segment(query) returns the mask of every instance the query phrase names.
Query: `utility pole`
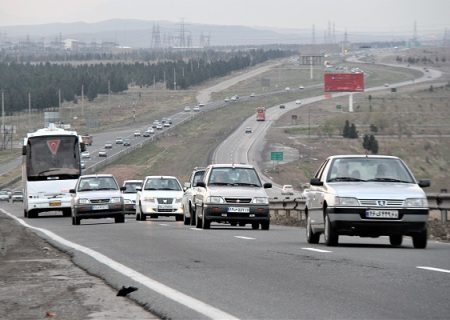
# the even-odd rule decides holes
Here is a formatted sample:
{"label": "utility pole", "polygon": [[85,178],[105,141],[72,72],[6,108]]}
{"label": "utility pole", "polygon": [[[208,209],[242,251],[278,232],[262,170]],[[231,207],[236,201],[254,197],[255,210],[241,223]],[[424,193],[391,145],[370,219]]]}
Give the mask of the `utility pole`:
{"label": "utility pole", "polygon": [[5,123],[4,119],[5,119],[4,100],[4,94],[3,89],[1,93],[2,107],[2,128],[3,144],[2,148],[6,149],[5,142]]}
{"label": "utility pole", "polygon": [[[110,80],[108,80],[108,107],[111,108],[110,97],[111,90],[110,89]],[[111,110],[110,111],[111,113]]]}
{"label": "utility pole", "polygon": [[174,75],[174,90],[176,90],[176,72],[175,68],[173,69]]}
{"label": "utility pole", "polygon": [[82,116],[84,116],[84,86],[82,83],[81,92],[81,108]]}
{"label": "utility pole", "polygon": [[58,89],[58,112],[60,112],[61,106],[61,91],[62,90]]}
{"label": "utility pole", "polygon": [[31,117],[31,94],[32,93],[28,92],[28,132],[31,132],[31,123],[30,125]]}

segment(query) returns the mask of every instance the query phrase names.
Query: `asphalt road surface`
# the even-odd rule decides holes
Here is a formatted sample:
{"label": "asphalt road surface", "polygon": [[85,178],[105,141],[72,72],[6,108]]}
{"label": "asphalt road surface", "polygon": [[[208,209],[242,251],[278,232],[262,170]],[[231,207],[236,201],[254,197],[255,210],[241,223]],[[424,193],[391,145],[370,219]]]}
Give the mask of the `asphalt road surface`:
{"label": "asphalt road surface", "polygon": [[[314,245],[307,244],[303,228],[288,227],[272,225],[270,231],[254,230],[249,227],[232,227],[222,224],[212,224],[210,230],[196,229],[170,219],[154,219],[142,222],[128,216],[125,224],[114,224],[112,219],[83,220],[80,226],[72,226],[70,219],[50,214],[46,217],[25,220],[52,243],[62,237],[62,244],[54,243],[74,256],[74,260],[89,272],[99,275],[116,288],[125,285],[137,286],[139,290],[128,295],[157,314],[173,319],[230,318],[253,319],[309,319],[313,318],[378,319],[413,319],[448,318],[448,293],[450,289],[450,244],[433,242],[424,250],[413,249],[410,239],[406,239],[400,248],[390,247],[388,238],[371,239],[341,236],[339,247],[328,248],[322,244]],[[19,217],[23,214],[20,205],[1,204],[9,214]]]}

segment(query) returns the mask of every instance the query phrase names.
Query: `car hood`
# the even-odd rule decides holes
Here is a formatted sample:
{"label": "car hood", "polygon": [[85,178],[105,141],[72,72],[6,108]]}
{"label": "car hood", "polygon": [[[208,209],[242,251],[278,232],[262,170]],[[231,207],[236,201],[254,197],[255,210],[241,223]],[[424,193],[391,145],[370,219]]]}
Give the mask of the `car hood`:
{"label": "car hood", "polygon": [[145,191],[141,191],[142,196],[152,196],[158,198],[182,198],[183,196],[183,191],[179,191],[161,190],[143,190]]}
{"label": "car hood", "polygon": [[120,191],[116,190],[103,190],[99,191],[90,191],[78,192],[77,195],[79,198],[98,199],[108,198],[115,197],[121,197],[121,195]]}
{"label": "car hood", "polygon": [[123,193],[122,195],[124,199],[130,200],[134,200],[135,202],[137,193]]}
{"label": "car hood", "polygon": [[344,183],[336,183],[328,184],[328,192],[341,197],[355,197],[361,199],[395,199],[418,198],[426,197],[424,191],[416,184],[384,182],[346,182]]}
{"label": "car hood", "polygon": [[268,197],[266,192],[264,188],[260,187],[254,187],[232,186],[226,186],[228,187],[220,186],[209,186],[208,189],[209,196],[233,197],[240,198]]}

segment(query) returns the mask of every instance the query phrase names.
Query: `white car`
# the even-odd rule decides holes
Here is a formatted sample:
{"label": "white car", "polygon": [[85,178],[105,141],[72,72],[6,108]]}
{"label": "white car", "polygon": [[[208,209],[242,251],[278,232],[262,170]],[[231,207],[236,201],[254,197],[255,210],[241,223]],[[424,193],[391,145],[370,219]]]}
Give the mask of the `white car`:
{"label": "white car", "polygon": [[296,100],[295,103],[297,104],[301,104],[301,100]]}
{"label": "white car", "polygon": [[250,96],[251,97],[255,97],[255,93],[251,93]]}
{"label": "white car", "polygon": [[229,102],[231,100],[229,98],[225,98],[224,101],[225,102]]}
{"label": "white car", "polygon": [[176,221],[182,221],[184,216],[182,204],[183,190],[180,183],[176,177],[172,176],[147,176],[144,180],[142,187],[137,189],[138,190],[136,198],[136,220],[141,221],[145,221],[147,216],[151,218],[157,218],[160,216],[175,216]]}
{"label": "white car", "polygon": [[289,92],[287,91],[290,91],[290,87],[286,87],[285,90],[285,91]]}
{"label": "white car", "polygon": [[294,194],[294,190],[292,185],[283,185],[281,193],[283,194],[281,195],[292,195]]}
{"label": "white car", "polygon": [[111,142],[106,142],[104,148],[107,149],[112,149],[113,146]]}
{"label": "white car", "polygon": [[136,205],[137,188],[142,187],[143,180],[126,180],[123,182],[122,195],[124,200],[125,214],[135,214],[136,210],[136,208],[135,203]]}
{"label": "white car", "polygon": [[81,158],[89,159],[90,158],[90,154],[89,151],[85,151],[81,153]]}
{"label": "white car", "polygon": [[163,125],[161,123],[157,125],[156,128],[158,130],[162,130],[163,129]]}
{"label": "white car", "polygon": [[140,137],[141,136],[141,132],[138,130],[137,129],[134,133],[134,137],[138,137],[139,136]]}
{"label": "white car", "polygon": [[185,108],[184,106],[184,111],[187,112],[191,112],[191,107],[187,106]]}
{"label": "white car", "polygon": [[193,109],[194,112],[199,112],[200,111],[200,107],[198,106],[194,106]]}
{"label": "white car", "polygon": [[123,144],[123,138],[119,137],[117,139],[116,137],[115,143],[118,144]]}
{"label": "white car", "polygon": [[250,127],[246,127],[245,129],[245,133],[252,133],[252,128]]}
{"label": "white car", "polygon": [[308,243],[318,243],[323,232],[326,246],[338,246],[339,235],[369,237],[388,236],[391,246],[401,246],[404,236],[411,236],[414,248],[425,248],[427,244],[427,225],[429,209],[426,195],[422,189],[431,185],[429,180],[416,180],[412,173],[403,161],[399,157],[376,155],[336,155],[328,158],[321,164],[315,176],[311,179],[305,207],[306,217],[306,237]]}
{"label": "white car", "polygon": [[98,156],[101,157],[107,157],[107,151],[104,149],[100,149],[98,153]]}
{"label": "white car", "polygon": [[163,125],[163,127],[170,127],[171,124],[169,122],[165,122]]}
{"label": "white car", "polygon": [[305,89],[304,88],[304,86],[300,85],[299,88],[301,90]]}

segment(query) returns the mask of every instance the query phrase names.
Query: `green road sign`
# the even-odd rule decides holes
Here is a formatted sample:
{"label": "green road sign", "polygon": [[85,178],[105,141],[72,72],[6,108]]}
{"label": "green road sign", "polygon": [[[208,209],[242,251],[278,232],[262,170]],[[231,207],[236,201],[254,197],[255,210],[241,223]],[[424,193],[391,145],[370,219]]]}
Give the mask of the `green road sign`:
{"label": "green road sign", "polygon": [[271,160],[273,160],[282,161],[283,159],[283,152],[271,152]]}

